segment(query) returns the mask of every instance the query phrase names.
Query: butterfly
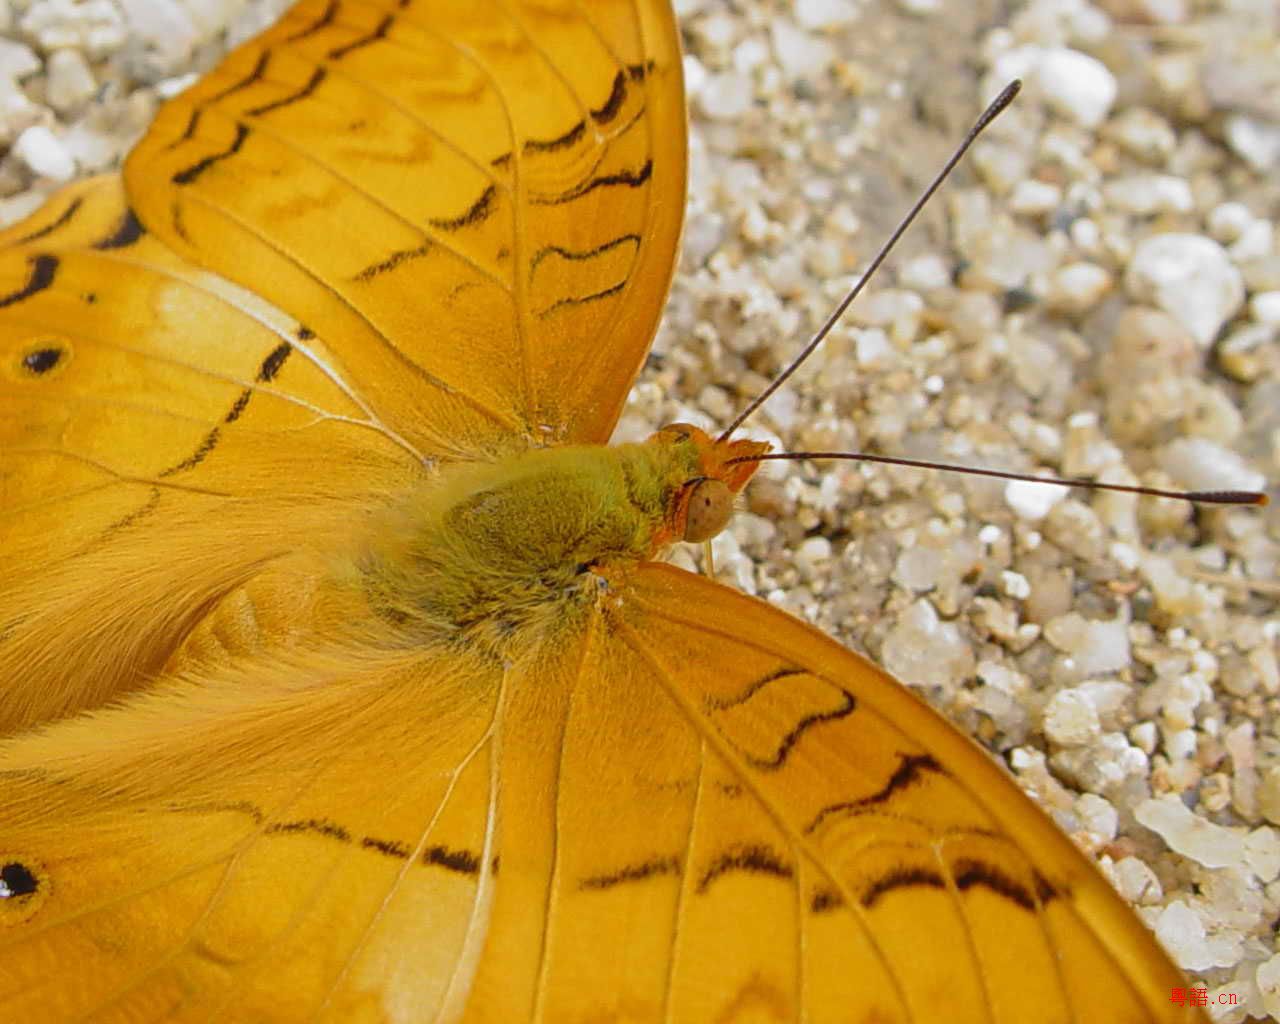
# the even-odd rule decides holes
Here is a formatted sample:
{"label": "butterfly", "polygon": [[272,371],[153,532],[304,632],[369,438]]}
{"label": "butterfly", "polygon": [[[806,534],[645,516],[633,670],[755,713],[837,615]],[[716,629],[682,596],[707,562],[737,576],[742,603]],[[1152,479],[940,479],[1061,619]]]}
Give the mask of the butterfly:
{"label": "butterfly", "polygon": [[685,132],[677,31],[668,5],[650,0],[539,0],[501,5],[379,0],[305,0],[161,110],[122,172],[71,186],[0,238],[0,553],[0,1018],[16,1020],[386,1021],[1193,1020],[1197,1011],[1169,1001],[1182,976],[1093,867],[993,762],[879,668],[770,605],[658,560],[677,541],[700,542],[722,531],[767,446],[674,423],[640,444],[604,447],[654,332],[672,273],[683,211]]}

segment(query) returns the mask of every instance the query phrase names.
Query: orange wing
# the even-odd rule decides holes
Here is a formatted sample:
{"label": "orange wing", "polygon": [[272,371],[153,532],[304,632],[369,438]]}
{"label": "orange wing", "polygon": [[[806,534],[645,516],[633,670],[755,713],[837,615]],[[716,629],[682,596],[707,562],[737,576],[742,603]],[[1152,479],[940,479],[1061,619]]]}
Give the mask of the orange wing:
{"label": "orange wing", "polygon": [[677,33],[667,3],[537,0],[514,4],[470,1],[303,0],[269,31],[234,52],[195,86],[165,106],[126,164],[126,187],[143,224],[186,258],[253,289],[321,335],[384,422],[422,449],[467,454],[531,444],[606,440],[656,328],[672,272],[685,199],[685,127]]}

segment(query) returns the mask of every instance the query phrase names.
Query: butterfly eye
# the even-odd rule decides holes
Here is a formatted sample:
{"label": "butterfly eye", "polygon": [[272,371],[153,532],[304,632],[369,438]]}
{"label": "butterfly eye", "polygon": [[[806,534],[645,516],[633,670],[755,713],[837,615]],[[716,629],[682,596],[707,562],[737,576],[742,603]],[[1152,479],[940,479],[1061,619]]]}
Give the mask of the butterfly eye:
{"label": "butterfly eye", "polygon": [[687,501],[685,526],[683,537],[685,541],[698,542],[708,540],[720,533],[728,522],[733,512],[733,493],[724,482],[714,479],[703,479],[693,484]]}

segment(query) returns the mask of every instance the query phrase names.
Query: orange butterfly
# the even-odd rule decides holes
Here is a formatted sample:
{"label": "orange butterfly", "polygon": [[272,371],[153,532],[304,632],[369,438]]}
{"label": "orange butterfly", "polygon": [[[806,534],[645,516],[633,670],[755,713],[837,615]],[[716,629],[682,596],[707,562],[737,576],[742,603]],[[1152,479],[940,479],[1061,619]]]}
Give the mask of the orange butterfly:
{"label": "orange butterfly", "polygon": [[539,0],[509,5],[376,0],[306,0],[161,111],[122,175],[71,187],[0,239],[2,574],[0,589],[0,1018],[18,1021],[863,1021],[1194,1020],[1199,1014],[1168,1001],[1181,976],[1093,867],[991,761],[882,671],[769,605],[654,560],[675,543],[718,533],[765,446],[672,425],[642,444],[603,447],[650,342],[670,279],[683,206],[685,139],[677,32],[665,2]]}

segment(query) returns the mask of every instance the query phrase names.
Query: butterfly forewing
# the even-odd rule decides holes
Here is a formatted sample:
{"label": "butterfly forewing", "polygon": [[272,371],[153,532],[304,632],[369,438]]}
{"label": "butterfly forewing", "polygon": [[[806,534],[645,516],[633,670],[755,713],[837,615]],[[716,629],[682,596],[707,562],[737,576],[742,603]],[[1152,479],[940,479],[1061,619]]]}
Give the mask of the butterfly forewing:
{"label": "butterfly forewing", "polygon": [[307,0],[164,109],[127,163],[126,182],[143,223],[190,259],[255,289],[326,338],[383,420],[425,449],[457,454],[499,450],[518,444],[605,440],[654,331],[671,273],[683,202],[685,146],[678,52],[671,16],[656,3],[407,3]]}

